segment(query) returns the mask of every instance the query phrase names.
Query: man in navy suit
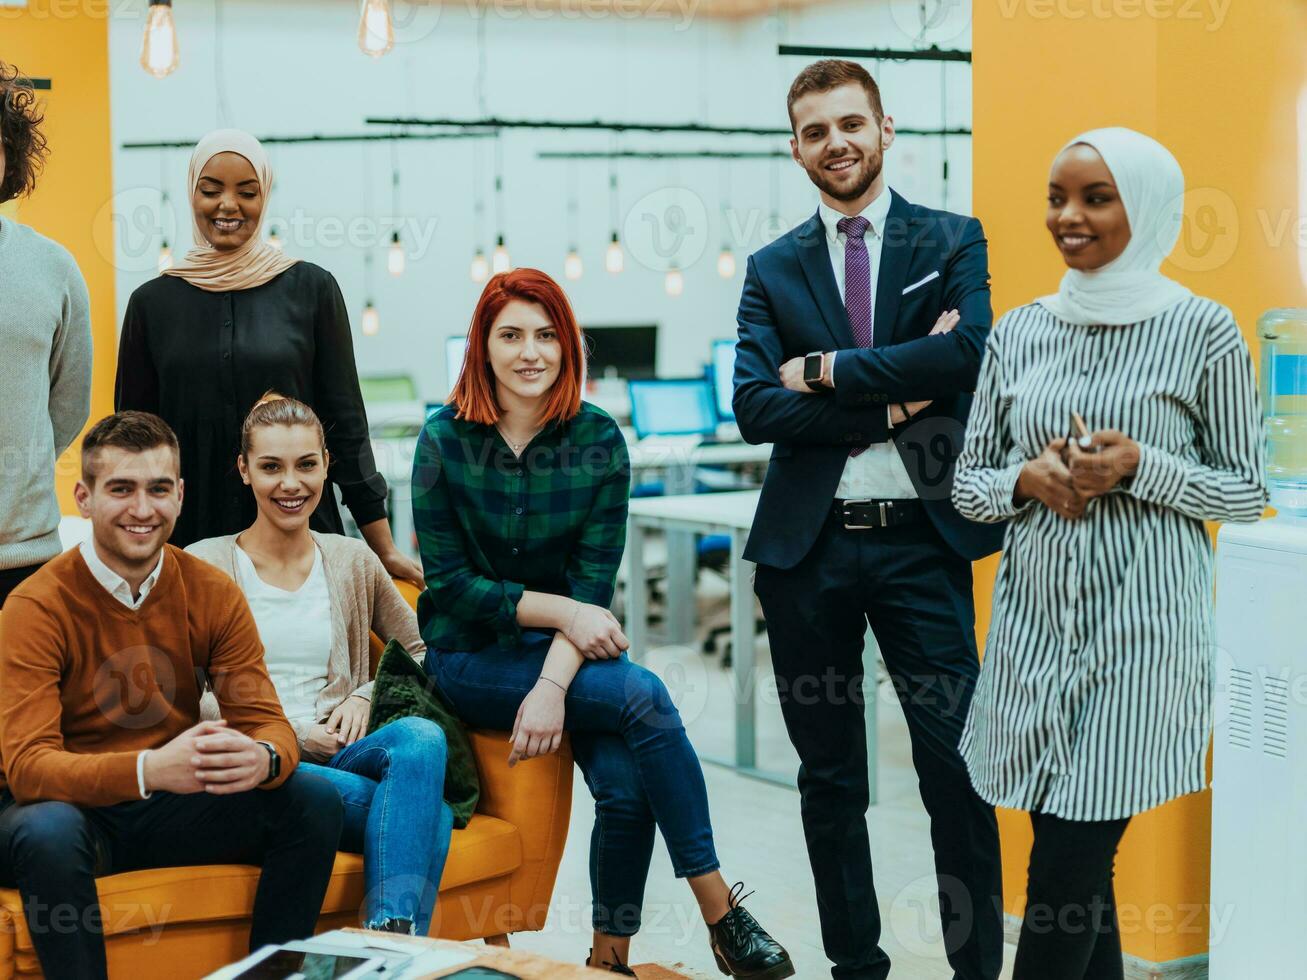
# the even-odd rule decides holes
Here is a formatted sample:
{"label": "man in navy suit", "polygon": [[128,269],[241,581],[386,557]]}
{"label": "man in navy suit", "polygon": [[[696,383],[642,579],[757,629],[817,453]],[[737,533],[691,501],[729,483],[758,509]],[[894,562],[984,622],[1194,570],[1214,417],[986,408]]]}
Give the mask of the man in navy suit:
{"label": "man in navy suit", "polygon": [[957,980],[992,980],[1000,974],[1003,943],[999,843],[994,811],[975,794],[957,748],[977,676],[971,561],[999,550],[1003,527],[969,523],[951,508],[952,473],[992,319],[985,236],[977,219],[913,205],[885,187],[881,164],[895,134],[871,75],[851,61],[820,61],[795,79],[788,96],[793,155],[820,191],[819,211],[809,220],[750,257],[739,309],[734,410],[745,440],[775,445],[745,556],[758,565],[756,578],[788,733],[800,756],[802,815],[827,955],[836,978],[883,980],[889,973],[873,879],[865,816],[869,800],[862,688],[864,635],[869,622],[905,712],[922,799],[929,814],[946,953]]}

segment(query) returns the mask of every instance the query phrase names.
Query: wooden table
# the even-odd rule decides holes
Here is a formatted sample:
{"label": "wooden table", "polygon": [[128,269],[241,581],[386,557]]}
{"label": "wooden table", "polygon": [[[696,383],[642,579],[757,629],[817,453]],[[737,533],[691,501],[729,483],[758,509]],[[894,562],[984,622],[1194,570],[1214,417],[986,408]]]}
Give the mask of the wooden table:
{"label": "wooden table", "polygon": [[[602,977],[612,978],[613,974],[609,971],[592,969],[576,964],[561,963],[527,952],[487,945],[477,942],[461,943],[447,940],[386,934],[387,940],[398,940],[427,948],[434,946],[455,949],[476,954],[476,959],[439,971],[424,975],[420,980],[431,980],[452,975],[475,966],[497,969],[525,980],[597,980]],[[635,969],[640,980],[684,980],[683,975],[658,966],[636,965]]]}

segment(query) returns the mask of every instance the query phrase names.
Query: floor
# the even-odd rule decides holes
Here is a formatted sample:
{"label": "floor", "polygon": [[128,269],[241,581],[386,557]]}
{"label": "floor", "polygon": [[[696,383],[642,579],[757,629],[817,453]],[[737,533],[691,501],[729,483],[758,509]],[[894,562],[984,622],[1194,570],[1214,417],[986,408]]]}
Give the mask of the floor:
{"label": "floor", "polygon": [[[746,904],[753,914],[790,952],[800,980],[829,977],[829,963],[822,952],[812,879],[803,842],[797,790],[738,775],[727,767],[704,765],[720,861],[728,881],[742,880],[753,893]],[[901,711],[889,688],[882,686],[879,707],[880,802],[869,810],[868,819],[884,931],[882,946],[893,960],[893,980],[948,980],[953,977],[942,952],[927,820],[917,792]],[[658,845],[647,888],[643,930],[632,945],[632,962],[661,964],[700,980],[720,977],[708,947],[707,932],[685,884],[674,879],[667,853]],[[646,663],[663,677],[678,704],[692,740],[701,756],[727,755],[732,739],[730,672],[695,648],[668,646],[651,650]],[[593,803],[581,778],[575,779],[572,827],[556,886],[549,924],[542,933],[514,936],[513,946],[567,961],[583,960],[590,944],[588,852]],[[764,636],[759,640],[759,766],[793,776],[798,763],[785,735],[774,696],[767,698],[770,669]],[[724,622],[724,589],[705,575],[699,622]]]}

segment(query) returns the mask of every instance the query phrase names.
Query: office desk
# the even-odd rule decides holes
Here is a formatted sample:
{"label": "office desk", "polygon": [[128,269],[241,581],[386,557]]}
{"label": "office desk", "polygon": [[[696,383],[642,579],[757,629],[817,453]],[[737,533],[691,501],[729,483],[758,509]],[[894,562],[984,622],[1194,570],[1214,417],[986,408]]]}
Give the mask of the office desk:
{"label": "office desk", "polygon": [[[665,492],[668,496],[692,494],[695,483],[695,469],[701,466],[736,467],[766,464],[773,448],[769,444],[753,445],[741,442],[701,444],[697,445],[655,440],[631,441],[629,447],[633,476],[643,471],[665,470]],[[668,642],[683,644],[691,641],[693,616],[693,590],[697,560],[693,534],[671,531],[667,538],[668,607],[665,619]]]}
{"label": "office desk", "polygon": [[[729,535],[731,542],[729,569],[731,611],[732,683],[735,712],[734,758],[704,760],[728,765],[744,774],[793,787],[794,777],[757,767],[756,677],[753,566],[742,554],[761,494],[758,490],[725,493],[636,498],[630,502],[628,543],[629,575],[626,631],[633,657],[638,660],[647,652],[647,580],[643,554],[645,533],[653,529],[673,533]],[[864,647],[864,709],[871,804],[878,800],[877,702],[878,648],[869,629]]]}

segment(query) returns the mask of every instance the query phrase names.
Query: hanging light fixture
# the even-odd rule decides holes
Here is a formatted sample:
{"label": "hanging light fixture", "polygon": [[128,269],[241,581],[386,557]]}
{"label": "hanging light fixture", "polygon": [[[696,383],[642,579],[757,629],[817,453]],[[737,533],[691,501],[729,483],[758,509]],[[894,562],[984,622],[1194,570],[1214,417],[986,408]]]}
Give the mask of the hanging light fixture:
{"label": "hanging light fixture", "polygon": [[668,296],[674,298],[682,295],[684,288],[684,278],[682,272],[676,264],[672,263],[666,271],[664,283],[665,291]]}
{"label": "hanging light fixture", "polygon": [[473,282],[479,284],[485,282],[489,276],[490,272],[490,266],[482,249],[478,248],[475,253],[471,262],[470,269],[470,277]]}
{"label": "hanging light fixture", "polygon": [[736,272],[736,260],[728,244],[723,246],[722,250],[717,259],[717,270],[720,277],[724,279],[729,279],[733,278]]}
{"label": "hanging light fixture", "polygon": [[581,279],[583,274],[583,262],[576,248],[573,245],[570,249],[565,259],[564,266],[564,273],[566,278],[573,281]]}
{"label": "hanging light fixture", "polygon": [[605,269],[612,274],[617,274],[622,272],[624,268],[624,254],[617,229],[618,209],[618,193],[616,172],[611,169],[613,165],[610,158],[610,172],[609,177],[611,238],[605,254]]}
{"label": "hanging light fixture", "polygon": [[179,54],[172,8],[172,0],[150,0],[139,62],[145,71],[156,78],[162,78],[175,71],[179,63]]}
{"label": "hanging light fixture", "polygon": [[717,260],[717,272],[722,279],[730,279],[735,276],[737,268],[736,261],[727,236],[727,232],[730,226],[729,218],[732,212],[730,201],[731,179],[728,160],[723,159],[719,174],[721,188],[720,193],[723,246]]}
{"label": "hanging light fixture", "polygon": [[284,249],[284,243],[275,226],[271,228],[267,241],[271,247],[280,251]]}
{"label": "hanging light fixture", "polygon": [[583,263],[575,243],[578,239],[579,223],[579,210],[577,180],[577,170],[574,163],[568,166],[568,180],[567,220],[569,237],[571,242],[564,263],[564,274],[566,279],[576,281],[582,278],[584,270]]}
{"label": "hanging light fixture", "polygon": [[505,244],[505,240],[503,235],[499,235],[497,239],[497,243],[492,256],[492,271],[497,274],[509,271],[511,267],[510,255]]}
{"label": "hanging light fixture", "polygon": [[396,230],[392,235],[392,241],[388,251],[387,264],[388,270],[391,276],[398,277],[404,273],[406,266],[406,254],[400,238],[399,232]]}
{"label": "hanging light fixture", "polygon": [[358,44],[361,51],[372,58],[381,58],[394,47],[394,28],[390,0],[363,0],[360,15],[358,34]]}
{"label": "hanging light fixture", "polygon": [[374,336],[380,331],[380,322],[379,313],[375,305],[371,299],[368,299],[363,310],[361,324],[362,333],[366,336]]}
{"label": "hanging light fixture", "polygon": [[161,244],[157,265],[159,275],[161,275],[168,269],[172,267],[172,252],[167,239],[164,239]]}
{"label": "hanging light fixture", "polygon": [[605,267],[608,272],[614,274],[623,272],[624,266],[624,252],[617,232],[615,229],[611,235],[611,239],[605,254]]}

